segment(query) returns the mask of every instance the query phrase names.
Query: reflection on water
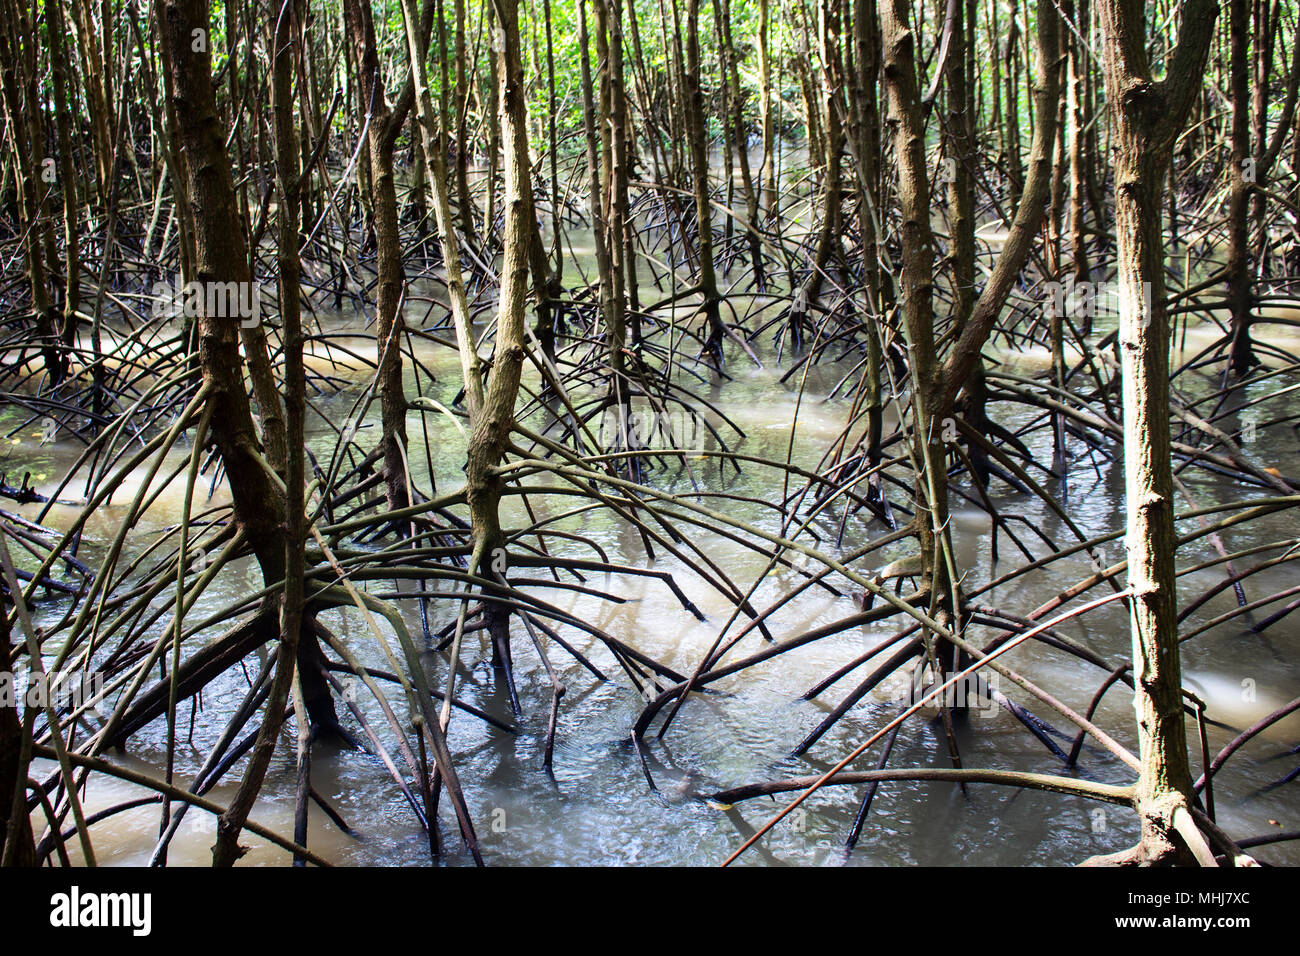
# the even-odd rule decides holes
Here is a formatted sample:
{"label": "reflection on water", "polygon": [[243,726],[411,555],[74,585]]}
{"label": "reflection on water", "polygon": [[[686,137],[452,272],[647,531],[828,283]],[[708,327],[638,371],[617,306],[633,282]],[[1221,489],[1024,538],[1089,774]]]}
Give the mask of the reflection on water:
{"label": "reflection on water", "polygon": [[[449,736],[487,862],[520,864],[713,864],[722,860],[781,804],[759,799],[728,810],[707,805],[696,795],[756,780],[823,771],[894,714],[907,683],[901,674],[869,694],[804,758],[787,754],[851,689],[861,669],[812,702],[799,699],[814,683],[895,631],[888,622],[817,641],[717,683],[689,701],[664,739],[649,738],[642,746],[658,792],[650,790],[628,734],[643,701],[623,680],[601,684],[554,645],[549,654],[569,690],[561,705],[553,773],[541,768],[551,688],[543,667],[516,624],[517,679],[525,715],[515,736],[456,711]],[[1137,837],[1133,814],[1067,797],[988,786],[883,783],[850,864],[1064,864],[1127,846]],[[1184,646],[1186,685],[1209,703],[1211,753],[1246,726],[1288,700],[1300,682],[1297,618],[1288,616],[1259,635],[1245,630],[1273,607],[1209,631]],[[318,743],[312,761],[313,785],[360,835],[353,840],[313,808],[308,846],[339,864],[428,864],[428,842],[378,758]],[[616,605],[554,588],[544,598],[680,671],[692,672],[732,610],[728,600],[661,553],[654,567],[669,571],[708,619],[697,623],[659,581],[642,577],[587,582],[627,599]],[[1261,794],[1259,788],[1293,770],[1300,715],[1276,726],[1236,755],[1214,789],[1219,823],[1240,836],[1300,827],[1296,783]],[[784,459],[797,395],[772,364],[760,370],[732,351],[729,382],[708,397],[747,434],[740,446],[746,454]],[[745,860],[750,863],[839,864],[861,793],[829,787],[784,821]],[[965,766],[1056,771],[1060,765],[1015,719],[1000,709],[958,727]],[[248,685],[238,667],[179,710],[178,780],[191,781]],[[1067,509],[1088,536],[1123,528],[1120,466],[1080,454],[1070,476]],[[692,462],[702,487],[736,497],[703,502],[776,532],[780,479],[757,465],[719,475],[715,463]],[[411,412],[411,464],[418,485],[448,491],[462,481],[463,439],[444,415]],[[1006,662],[1082,712],[1105,673],[1050,648],[1030,643],[1007,655]],[[793,453],[796,463],[812,468],[843,425],[846,404],[826,397],[844,370],[827,367],[809,371]],[[135,865],[146,862],[158,835],[159,808],[150,805],[111,817],[92,828],[100,861]],[[984,595],[981,601],[1023,615],[1093,570],[1082,554]],[[993,577],[988,519],[953,496],[955,540],[968,589]],[[1047,550],[1033,528],[1064,544],[1074,538],[1054,512],[995,481],[990,493],[997,507],[1024,519],[1012,527],[1036,557]],[[1123,607],[1111,604],[1059,629],[1111,663],[1129,654]],[[835,620],[854,610],[851,600],[811,588],[774,615],[772,631],[778,640]],[[286,745],[277,753],[253,819],[287,833],[293,829],[294,751]],[[602,513],[584,512],[555,526],[594,539],[615,562],[645,565],[640,538]],[[475,663],[458,687],[463,700],[506,720],[513,719],[476,635],[469,636],[464,660]],[[934,723],[911,721],[900,735],[890,766],[946,766],[946,749]],[[732,580],[746,588],[767,562],[735,541],[703,535],[699,543]],[[72,446],[9,446],[9,458],[51,487],[78,453]],[[192,810],[171,847],[170,864],[208,864],[214,819]],[[137,526],[127,546],[141,549],[178,520],[185,484],[177,478]],[[1294,513],[1269,517],[1221,535],[1229,552],[1298,535]],[[438,377],[433,397],[450,406],[458,389],[458,362],[452,350],[416,339],[415,356]],[[388,667],[363,622],[345,610],[322,616],[367,665]],[[161,719],[134,737],[122,765],[157,774],[164,755],[165,723]],[[115,532],[134,489],[129,485],[86,526],[85,552],[95,556]],[[1129,693],[1111,690],[1094,718],[1125,744],[1134,745]],[[1202,471],[1181,475],[1201,505],[1257,493]],[[194,612],[196,619],[248,591],[253,573],[248,568],[222,575]],[[134,788],[96,777],[86,797],[88,812],[140,795]],[[1121,782],[1128,774],[1098,748],[1085,748],[1081,775]],[[1293,584],[1295,571],[1285,564],[1246,581],[1251,600]],[[620,672],[611,655],[594,638],[565,629],[564,636],[611,676]],[[352,390],[313,399],[318,414],[339,424],[357,400]],[[792,571],[770,574],[753,602],[762,608],[800,580]],[[467,863],[444,800],[440,831],[447,863]],[[1300,450],[1289,440],[1267,450],[1268,463],[1292,474],[1300,471]],[[1182,604],[1223,579],[1218,567],[1180,579]],[[287,856],[246,832],[247,864],[284,864]],[[1235,606],[1229,589],[1191,614],[1184,627],[1196,626]],[[1300,847],[1284,844],[1257,850],[1268,862],[1300,863]],[[1004,356],[1004,370],[1033,375],[1047,356]],[[572,508],[572,499],[530,498],[538,519]],[[1201,538],[1179,555],[1183,567],[1214,557],[1211,543]],[[828,514],[816,525],[824,551],[834,548],[839,515]],[[1033,414],[1002,404],[994,409],[1009,428],[1029,424]],[[313,450],[327,456],[335,434],[316,417]],[[1003,536],[998,575],[1024,559]],[[1039,430],[1029,443],[1041,460],[1051,460],[1050,434]],[[393,743],[376,705],[361,695],[381,739]],[[688,493],[687,476],[656,474],[651,481]],[[906,553],[905,543],[870,556],[872,569]],[[446,660],[431,653],[428,665],[436,687],[445,679]],[[764,646],[753,633],[728,655],[733,660]],[[415,325],[429,310],[416,291],[407,308]],[[850,521],[843,551],[864,544],[861,528]],[[372,343],[331,338],[329,343],[369,355]],[[555,541],[554,552],[589,557],[583,545]],[[517,496],[507,501],[506,524],[524,520]],[[1283,386],[1271,380],[1244,396],[1263,399]],[[223,804],[233,794],[237,778],[208,794]],[[74,508],[55,508],[46,524],[65,525]],[[1264,423],[1271,417],[1267,400],[1246,413]],[[417,609],[407,601],[412,633],[423,633]],[[1185,346],[1193,354],[1206,343],[1194,329]],[[1105,548],[1107,563],[1122,559],[1122,543]],[[343,372],[320,351],[312,365]],[[1011,695],[1051,722],[1040,704]],[[440,625],[452,610],[434,605]],[[976,644],[992,635],[974,626]]]}

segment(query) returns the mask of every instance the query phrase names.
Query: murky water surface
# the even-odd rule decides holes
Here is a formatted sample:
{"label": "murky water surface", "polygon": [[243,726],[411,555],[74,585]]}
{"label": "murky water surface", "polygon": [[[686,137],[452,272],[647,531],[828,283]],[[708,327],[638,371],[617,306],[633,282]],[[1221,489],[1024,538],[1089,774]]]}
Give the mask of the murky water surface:
{"label": "murky water surface", "polygon": [[[554,644],[548,652],[569,690],[561,705],[552,773],[541,767],[551,684],[523,629],[516,623],[515,658],[524,718],[512,736],[457,710],[449,736],[487,862],[499,864],[716,864],[784,803],[762,799],[723,810],[698,798],[721,787],[825,770],[892,717],[905,687],[900,675],[869,694],[804,758],[787,754],[867,673],[861,668],[812,701],[799,700],[807,688],[897,630],[892,621],[817,641],[722,681],[688,701],[664,739],[649,738],[643,748],[659,791],[650,790],[628,735],[642,703],[607,650],[590,636],[565,627],[563,636],[614,679],[601,684]],[[842,848],[862,795],[858,788],[825,788],[743,859],[752,864],[871,865],[1068,864],[1131,844],[1136,834],[1132,813],[1062,796],[992,786],[889,782],[880,787],[856,851],[846,856]],[[1249,724],[1292,698],[1300,684],[1300,615],[1287,616],[1259,635],[1246,629],[1280,604],[1205,632],[1183,647],[1186,685],[1209,703],[1211,754]],[[587,584],[621,596],[616,605],[563,589],[536,589],[545,599],[678,670],[691,673],[732,611],[729,601],[661,552],[652,567],[670,572],[708,619],[700,623],[654,578],[588,576]],[[320,743],[313,755],[312,783],[359,834],[354,840],[313,809],[309,846],[339,864],[428,865],[428,839],[377,757]],[[703,393],[744,430],[744,453],[784,459],[796,410],[795,462],[812,468],[843,425],[848,403],[828,395],[849,365],[812,369],[799,397],[797,376],[783,386],[775,364],[759,369],[733,349],[727,369],[733,380]],[[1300,716],[1275,726],[1235,756],[1214,790],[1219,822],[1241,836],[1300,828],[1300,782],[1263,789],[1295,768]],[[1061,764],[1007,712],[976,712],[958,731],[965,766],[1058,772]],[[1088,536],[1123,529],[1122,469],[1074,445],[1067,501],[1070,516]],[[190,781],[249,685],[238,667],[179,711],[178,779]],[[758,465],[720,475],[715,462],[690,462],[701,487],[734,497],[700,502],[776,532],[782,479]],[[411,412],[411,466],[421,487],[448,491],[462,481],[463,439],[444,415]],[[1049,648],[1030,642],[1003,660],[1082,712],[1106,673]],[[1014,544],[1001,535],[999,566],[993,567],[988,519],[953,493],[955,535],[968,589],[1023,562]],[[158,809],[152,806],[115,815],[92,828],[101,863],[145,863],[158,835]],[[1092,571],[1082,555],[983,595],[983,602],[1023,615]],[[1052,511],[994,480],[992,494],[1000,510],[1023,517],[1015,532],[1035,557],[1047,553],[1038,531],[1065,545],[1073,536]],[[854,612],[851,598],[811,589],[772,617],[772,633],[781,640]],[[1123,607],[1111,604],[1060,630],[1113,665],[1129,654]],[[2,471],[30,470],[38,486],[50,490],[79,450],[23,436],[6,446]],[[252,818],[286,833],[293,832],[294,752],[287,734]],[[640,538],[602,514],[587,512],[555,525],[594,540],[615,562],[647,566]],[[477,634],[470,636],[462,658],[473,665],[458,687],[462,699],[507,721],[512,715]],[[890,767],[949,765],[939,723],[912,719],[899,737]],[[764,570],[766,560],[733,541],[703,534],[703,550],[743,588]],[[171,847],[171,864],[208,864],[214,818],[192,811]],[[1221,536],[1229,552],[1300,535],[1295,512],[1273,516]],[[178,479],[138,523],[128,545],[139,550],[178,520],[184,487]],[[353,611],[330,611],[322,617],[369,666],[388,667],[366,625]],[[423,342],[416,354],[438,377],[433,397],[450,406],[458,389],[458,363],[452,350]],[[129,485],[87,525],[83,555],[98,556],[115,533],[133,489]],[[1201,506],[1266,493],[1190,469],[1182,477]],[[1135,747],[1130,694],[1122,688],[1109,692],[1094,719],[1122,742]],[[157,774],[164,755],[164,720],[134,736],[121,764]],[[194,614],[213,612],[254,589],[252,570],[224,573]],[[1263,463],[1300,474],[1300,442],[1275,428],[1257,453]],[[1281,411],[1272,395],[1291,381],[1271,381],[1247,390],[1246,399],[1264,398],[1242,415],[1262,425]],[[1087,747],[1080,776],[1123,782],[1129,774],[1099,748]],[[1251,600],[1295,584],[1294,565],[1250,577],[1244,589]],[[85,799],[91,812],[141,793],[100,777]],[[314,398],[318,415],[340,423],[356,403],[356,388]],[[468,863],[445,799],[439,824],[447,864]],[[284,865],[286,854],[245,833],[249,865]],[[754,603],[763,608],[799,581],[787,570],[767,577]],[[1230,589],[1195,611],[1183,625],[1188,630],[1236,606]],[[1218,568],[1179,579],[1182,605],[1224,576]],[[850,521],[839,548],[846,553],[887,530]],[[1047,355],[1005,356],[1005,370],[1031,376],[1046,367]],[[1213,558],[1215,551],[1204,537],[1179,553],[1183,568]],[[569,510],[576,498],[531,498],[537,518]],[[1268,862],[1300,864],[1296,843],[1258,849]],[[839,512],[818,524],[822,550],[836,552]],[[320,417],[313,420],[313,450],[327,457],[333,435]],[[1005,426],[1028,425],[1030,414],[1002,403],[993,409]],[[375,703],[362,691],[361,703],[387,745],[394,743]],[[1017,692],[1011,696],[1067,734],[1071,725]],[[863,568],[873,570],[906,553],[905,543],[875,552]],[[1212,329],[1191,327],[1184,348],[1191,355],[1214,338]],[[688,476],[659,473],[652,483],[689,493]],[[766,646],[752,633],[727,656],[732,660]],[[1031,446],[1042,461],[1050,461],[1049,433],[1040,429]],[[446,660],[427,655],[434,687],[446,681]],[[455,614],[446,601],[431,606],[435,629]],[[589,548],[556,540],[553,551],[590,558]],[[407,320],[420,325],[429,308],[415,296]],[[423,633],[415,602],[404,602],[412,633]],[[356,319],[325,316],[325,325],[347,330]],[[524,517],[515,497],[506,512],[507,526]],[[233,795],[234,779],[209,795],[219,802]],[[46,524],[63,525],[74,510],[58,508]],[[1105,552],[1110,563],[1123,556],[1118,541]],[[365,372],[335,370],[364,386]],[[972,628],[980,644],[991,632]],[[874,748],[859,766],[874,766]]]}

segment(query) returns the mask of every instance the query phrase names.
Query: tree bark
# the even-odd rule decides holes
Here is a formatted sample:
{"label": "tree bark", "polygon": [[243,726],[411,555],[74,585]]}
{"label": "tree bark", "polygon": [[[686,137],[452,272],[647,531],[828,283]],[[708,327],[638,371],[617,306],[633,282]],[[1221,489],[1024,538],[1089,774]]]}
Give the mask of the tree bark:
{"label": "tree bark", "polygon": [[953,581],[945,561],[945,549],[941,537],[948,533],[947,455],[939,415],[943,391],[943,370],[939,363],[934,334],[933,282],[935,253],[930,218],[930,194],[925,151],[925,135],[915,56],[915,35],[909,24],[910,8],[904,0],[889,0],[882,5],[883,67],[899,173],[898,192],[901,214],[902,310],[911,360],[913,454],[918,468],[914,530],[919,543],[931,616],[944,625],[949,624],[957,610],[951,592]]}
{"label": "tree bark", "polygon": [[978,373],[982,349],[997,322],[1007,299],[1031,252],[1042,223],[1051,183],[1053,150],[1055,140],[1059,73],[1055,67],[1058,55],[1059,23],[1052,0],[1040,0],[1037,19],[1035,83],[1033,95],[1037,104],[1028,175],[1006,240],[985,286],[946,361],[944,380],[943,416],[950,414],[959,393]]}
{"label": "tree bark", "polygon": [[[503,484],[496,470],[505,453],[512,430],[524,356],[524,326],[529,274],[529,247],[532,241],[533,210],[528,151],[526,105],[516,0],[493,0],[504,43],[498,52],[505,180],[505,216],[504,249],[493,365],[479,413],[474,417],[468,448],[466,493],[471,515],[475,556],[480,567],[493,565],[498,549],[504,554],[505,538],[500,524],[499,507]],[[484,609],[493,646],[493,665],[512,681],[509,610],[488,600]]]}
{"label": "tree bark", "polygon": [[1136,801],[1142,829],[1139,845],[1117,861],[1147,864],[1187,861],[1190,853],[1172,829],[1174,814],[1193,800],[1182,703],[1175,580],[1175,540],[1170,446],[1168,357],[1170,330],[1165,298],[1162,204],[1164,184],[1174,146],[1200,85],[1218,6],[1213,0],[1191,0],[1184,4],[1179,41],[1166,62],[1166,79],[1156,82],[1151,76],[1142,6],[1129,0],[1097,0],[1104,33],[1103,54],[1106,93],[1115,133],[1116,224],[1122,355],[1128,570],[1135,699],[1141,765]]}
{"label": "tree bark", "polygon": [[684,109],[687,123],[692,165],[692,181],[696,212],[698,267],[702,304],[709,331],[705,344],[705,351],[715,369],[721,369],[723,362],[722,344],[725,336],[720,313],[714,256],[705,114],[701,80],[701,61],[699,39],[699,0],[688,0],[685,31]]}
{"label": "tree bark", "polygon": [[[390,510],[402,509],[411,503],[406,471],[407,438],[405,424],[407,405],[404,392],[402,348],[405,343],[405,324],[400,310],[405,284],[395,186],[393,153],[397,134],[416,95],[413,81],[405,84],[396,107],[390,112],[385,96],[385,84],[380,70],[372,16],[368,0],[345,0],[345,16],[358,70],[359,97],[357,105],[360,124],[366,129],[378,275],[376,299],[376,323],[378,360],[377,377],[383,433],[381,439],[386,499]],[[421,38],[427,37],[431,24],[432,0],[428,0],[419,23]],[[426,140],[424,146],[426,157],[435,168],[446,157]]]}
{"label": "tree bark", "polygon": [[[7,866],[32,867],[37,865],[34,835],[31,828],[26,793],[29,756],[24,754],[25,734],[16,701],[9,703],[0,700],[0,862]],[[12,659],[10,626],[7,609],[0,609],[0,672],[10,678],[14,672]]]}
{"label": "tree bark", "polygon": [[[195,244],[195,280],[201,283],[251,283],[246,245],[237,211],[230,164],[225,152],[225,131],[217,115],[208,44],[195,51],[193,30],[208,30],[208,9],[205,0],[166,0],[161,8],[163,32],[170,59],[168,94],[177,116]],[[238,317],[199,315],[199,358],[205,380],[211,384],[212,431],[234,500],[235,514],[259,562],[266,585],[277,584],[283,577],[283,498],[268,472],[257,437],[242,373]]]}
{"label": "tree bark", "polygon": [[1230,367],[1236,375],[1245,375],[1256,362],[1250,335],[1253,308],[1251,267],[1248,247],[1250,179],[1254,179],[1247,167],[1257,162],[1250,155],[1250,22],[1248,0],[1229,0],[1228,7],[1230,54],[1230,89],[1231,101],[1228,224],[1227,280],[1231,328]]}

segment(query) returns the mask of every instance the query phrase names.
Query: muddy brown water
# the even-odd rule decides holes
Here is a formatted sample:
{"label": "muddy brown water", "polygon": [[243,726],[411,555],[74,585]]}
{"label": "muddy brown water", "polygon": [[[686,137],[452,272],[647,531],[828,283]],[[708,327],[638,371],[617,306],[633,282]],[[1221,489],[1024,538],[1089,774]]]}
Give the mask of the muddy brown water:
{"label": "muddy brown water", "polygon": [[[541,767],[551,689],[544,667],[517,624],[515,660],[524,716],[514,736],[455,711],[449,737],[486,860],[493,864],[717,864],[784,803],[763,799],[723,809],[699,795],[739,784],[825,770],[894,715],[907,684],[901,673],[868,695],[804,758],[787,754],[854,685],[853,675],[811,702],[799,698],[815,682],[897,629],[886,621],[823,639],[721,681],[711,694],[693,696],[663,740],[651,736],[643,746],[660,791],[651,792],[627,737],[643,702],[598,641],[566,628],[565,637],[615,679],[601,684],[553,644],[548,652],[569,690],[561,705],[552,773]],[[891,782],[881,785],[856,851],[842,850],[861,796],[858,788],[825,788],[742,859],[751,864],[857,865],[1068,864],[1129,845],[1137,834],[1132,813],[1064,796],[994,786]],[[1241,729],[1294,697],[1300,685],[1300,615],[1287,616],[1259,635],[1246,629],[1276,605],[1210,630],[1182,647],[1186,686],[1208,702],[1210,716],[1231,726],[1209,729],[1212,754]],[[360,835],[346,836],[313,807],[307,845],[336,864],[428,865],[427,838],[377,757],[321,743],[313,751],[312,782]],[[708,619],[698,623],[655,579],[595,576],[587,583],[623,597],[618,605],[560,589],[544,592],[547,600],[679,670],[691,673],[732,609],[727,600],[662,553],[653,566],[669,572]],[[727,369],[733,380],[703,392],[745,430],[744,453],[783,460],[797,403],[794,461],[811,468],[842,426],[848,403],[827,394],[845,368],[829,365],[809,371],[802,398],[771,361],[761,370],[731,349]],[[1215,781],[1218,821],[1238,837],[1300,828],[1300,782],[1264,789],[1296,767],[1300,715],[1293,715],[1238,752]],[[964,766],[1058,772],[1061,764],[1001,708],[975,712],[958,730]],[[237,667],[179,709],[176,778],[191,780],[248,685]],[[1123,529],[1122,465],[1090,460],[1075,443],[1066,507],[1088,536]],[[1004,661],[1082,712],[1105,673],[1049,648],[1030,643]],[[427,474],[421,412],[410,413],[411,464],[418,485],[448,491],[463,481],[464,439],[443,415],[423,412],[434,472]],[[144,864],[157,841],[159,810],[151,806],[114,815],[91,828],[100,863]],[[1061,560],[982,597],[983,602],[1023,614],[1093,571],[1081,556]],[[22,434],[5,447],[0,471],[31,471],[38,487],[50,491],[80,449]],[[960,565],[971,588],[993,576],[988,518],[953,495],[954,527]],[[292,744],[286,734],[251,818],[291,834],[295,780]],[[1123,607],[1111,604],[1062,627],[1064,633],[1114,663],[1129,655]],[[780,639],[836,620],[855,610],[851,599],[811,589],[774,615],[772,631]],[[508,721],[512,718],[478,634],[466,641],[461,698]],[[589,512],[556,525],[596,540],[616,563],[647,565],[639,537],[601,512]],[[692,462],[703,487],[771,503],[783,493],[781,475],[756,465],[720,477],[715,463]],[[1071,535],[1051,510],[995,481],[991,493],[999,509],[1024,517],[1022,538],[1037,556],[1047,551],[1030,526],[1065,544]],[[948,766],[938,722],[911,719],[900,736],[890,767]],[[129,539],[126,560],[179,520],[185,484],[178,479],[140,520]],[[208,865],[215,818],[192,810],[170,848],[172,865]],[[1300,536],[1300,521],[1293,510],[1223,533],[1228,551]],[[699,535],[710,556],[744,588],[765,568],[765,558],[717,535]],[[157,775],[165,760],[166,722],[160,719],[134,737],[120,764]],[[1300,437],[1272,428],[1246,453],[1289,474],[1300,473]],[[362,619],[340,609],[322,617],[367,665],[388,667]],[[1200,506],[1267,494],[1201,470],[1182,472]],[[248,594],[256,575],[246,564],[222,573],[192,613],[202,616]],[[416,353],[437,375],[433,396],[448,405],[457,392],[458,363],[453,351],[421,341]],[[1095,720],[1124,743],[1135,748],[1131,695],[1122,687],[1109,692]],[[93,556],[115,533],[131,497],[128,487],[87,524],[84,547]],[[85,795],[88,812],[144,794],[136,787],[97,776]],[[1243,416],[1264,423],[1295,399],[1271,398],[1288,380],[1245,388],[1245,399],[1265,398]],[[1080,775],[1111,782],[1127,782],[1129,773],[1098,748],[1086,747]],[[1250,600],[1295,584],[1295,566],[1283,564],[1244,583]],[[246,832],[244,865],[284,865],[288,855]],[[440,827],[446,864],[469,863],[444,799]],[[726,512],[775,532],[779,522],[770,508],[730,501]],[[1223,578],[1218,568],[1179,579],[1181,605]],[[763,608],[799,580],[789,571],[769,575],[754,603]],[[347,416],[356,388],[315,400],[319,413],[336,421]],[[1194,627],[1236,606],[1230,589],[1192,614],[1183,627]],[[1047,366],[1045,352],[1001,356],[1005,369],[1032,375]],[[1269,863],[1300,864],[1300,845],[1280,844],[1255,851]],[[848,551],[887,529],[850,523],[842,548]],[[328,456],[333,434],[317,415],[310,423],[313,450]],[[1181,567],[1216,556],[1203,537],[1179,553]],[[1068,735],[1072,727],[1036,702],[1001,688]],[[570,509],[573,499],[536,497],[537,518]],[[999,404],[993,409],[1004,425],[1023,426],[1033,413]],[[1191,355],[1217,334],[1212,327],[1191,327],[1185,349]],[[359,700],[386,744],[393,739],[364,689]],[[877,568],[907,552],[905,543],[874,553],[865,567]],[[1003,535],[998,575],[1024,561]],[[1051,461],[1050,435],[1039,429],[1030,445],[1041,461]],[[430,653],[426,662],[435,687],[446,679],[446,661]],[[660,474],[651,481],[687,494],[686,477]],[[1278,326],[1265,337],[1295,351],[1300,342]],[[591,556],[586,546],[556,540],[555,553]],[[224,803],[238,782],[230,775],[209,797]],[[447,601],[431,606],[435,626],[456,613]],[[422,632],[415,602],[403,602],[411,632]],[[45,523],[65,525],[76,509],[56,507]],[[754,652],[763,640],[752,633],[729,657]],[[834,520],[821,525],[823,550],[833,551]],[[524,520],[516,497],[506,507],[507,526]],[[413,300],[407,314],[418,324],[426,308]],[[43,605],[42,618],[56,619],[64,605]],[[1118,541],[1106,550],[1108,564],[1123,557]],[[349,317],[325,318],[327,324],[346,331]],[[0,422],[17,422],[15,408],[2,408]],[[193,502],[196,512],[208,501],[205,487]],[[874,747],[860,766],[874,766]]]}

